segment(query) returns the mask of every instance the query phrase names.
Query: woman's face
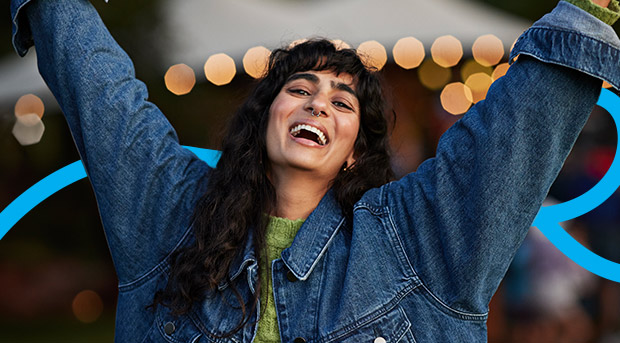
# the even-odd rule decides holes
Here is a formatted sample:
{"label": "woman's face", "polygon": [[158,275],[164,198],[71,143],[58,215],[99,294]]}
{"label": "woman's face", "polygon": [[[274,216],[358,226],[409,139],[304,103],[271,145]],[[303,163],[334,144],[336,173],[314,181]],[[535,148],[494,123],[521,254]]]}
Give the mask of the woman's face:
{"label": "woman's face", "polygon": [[330,71],[308,71],[292,74],[270,106],[266,141],[268,154],[273,172],[285,171],[290,168],[315,172],[317,176],[324,177],[329,181],[335,177],[345,161],[350,165],[354,162],[354,145],[358,133],[360,117],[360,109],[352,77],[348,74],[337,75]]}

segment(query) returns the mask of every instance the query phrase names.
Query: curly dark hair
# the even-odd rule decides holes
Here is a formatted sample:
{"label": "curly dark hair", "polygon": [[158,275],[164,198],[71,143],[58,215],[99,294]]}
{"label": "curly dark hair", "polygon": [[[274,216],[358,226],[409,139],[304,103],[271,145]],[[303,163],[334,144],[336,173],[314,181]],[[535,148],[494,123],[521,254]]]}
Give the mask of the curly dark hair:
{"label": "curly dark hair", "polygon": [[332,182],[332,188],[344,214],[350,218],[353,206],[368,189],[385,184],[393,178],[388,149],[388,128],[382,84],[376,72],[366,67],[354,49],[338,49],[331,41],[324,39],[312,39],[289,48],[277,49],[271,53],[266,74],[261,78],[253,91],[231,120],[221,147],[222,153],[217,168],[211,171],[206,192],[197,205],[194,213],[193,224],[195,242],[173,254],[169,281],[165,289],[155,295],[153,306],[161,304],[170,308],[175,315],[190,312],[193,303],[202,300],[207,292],[216,292],[221,282],[227,282],[232,288],[241,307],[242,319],[236,328],[222,337],[230,336],[245,326],[258,303],[260,295],[260,277],[249,313],[241,295],[229,278],[228,271],[232,262],[242,249],[248,237],[249,230],[254,230],[253,246],[259,254],[259,273],[270,271],[266,257],[265,231],[268,219],[265,215],[271,213],[277,203],[275,190],[267,175],[270,167],[266,149],[266,134],[270,105],[290,76],[298,72],[309,71],[331,71],[337,74],[344,73],[353,76],[360,107],[360,123],[358,135],[354,146],[356,162],[345,171],[341,170]]}

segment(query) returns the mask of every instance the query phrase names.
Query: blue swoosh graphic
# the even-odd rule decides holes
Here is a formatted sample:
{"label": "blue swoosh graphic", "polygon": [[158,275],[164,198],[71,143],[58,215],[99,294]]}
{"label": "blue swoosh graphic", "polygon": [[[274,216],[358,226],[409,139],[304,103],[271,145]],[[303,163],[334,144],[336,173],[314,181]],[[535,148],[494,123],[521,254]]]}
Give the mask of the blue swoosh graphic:
{"label": "blue swoosh graphic", "polygon": [[[87,176],[85,170],[81,161],[76,161],[54,172],[35,184],[23,193],[7,206],[0,214],[0,239],[26,214],[45,199],[67,186]],[[219,151],[215,150],[184,146],[187,149],[191,151],[213,168],[219,159]]]}
{"label": "blue swoosh graphic", "polygon": [[[578,217],[596,208],[612,195],[620,186],[620,149],[617,148],[613,163],[603,178],[591,189],[579,197],[563,203],[547,207],[541,207],[532,225],[538,227],[545,236],[561,251],[576,263],[593,273],[602,277],[620,283],[620,264],[608,260],[595,254],[576,241],[558,223]],[[81,161],[77,161],[62,168],[46,177],[23,193],[4,209],[0,214],[0,240],[14,224],[33,208],[41,202],[59,190],[87,176]],[[620,136],[620,98],[609,90],[603,88],[597,104],[611,114],[616,125],[618,137]],[[219,151],[185,146],[213,168],[219,159]]]}
{"label": "blue swoosh graphic", "polygon": [[[595,186],[579,197],[563,203],[547,207],[542,207],[532,225],[538,227],[545,236],[564,254],[582,267],[597,275],[616,282],[620,282],[620,264],[608,260],[590,251],[574,239],[561,227],[558,223],[578,217],[596,208],[611,196],[620,186],[620,150],[617,146],[613,162],[606,174]],[[609,90],[603,88],[597,104],[609,112],[615,123],[618,137],[620,138],[620,98]]]}

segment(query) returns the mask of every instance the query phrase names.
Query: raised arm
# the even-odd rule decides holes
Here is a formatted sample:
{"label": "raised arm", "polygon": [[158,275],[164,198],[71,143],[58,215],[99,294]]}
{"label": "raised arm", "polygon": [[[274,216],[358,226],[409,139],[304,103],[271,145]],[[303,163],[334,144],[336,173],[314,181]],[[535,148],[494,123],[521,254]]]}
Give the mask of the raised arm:
{"label": "raised arm", "polygon": [[478,103],[440,138],[436,157],[423,163],[416,172],[385,186],[385,200],[391,211],[392,219],[412,267],[432,294],[453,310],[453,314],[486,314],[488,304],[506,270],[599,96],[603,78],[616,87],[620,88],[620,40],[609,26],[572,4],[561,2],[552,13],[537,22],[518,39],[510,59],[519,55],[506,74],[492,85],[485,100]]}
{"label": "raised arm", "polygon": [[39,71],[58,101],[69,125],[80,155],[95,193],[106,235],[121,284],[129,283],[143,276],[151,270],[177,246],[186,233],[195,203],[204,191],[208,166],[193,154],[180,146],[175,132],[159,109],[147,100],[148,95],[145,85],[135,78],[132,62],[110,35],[92,5],[86,0],[11,0],[11,13],[14,25],[13,42],[19,54],[24,55],[33,39],[36,48]]}

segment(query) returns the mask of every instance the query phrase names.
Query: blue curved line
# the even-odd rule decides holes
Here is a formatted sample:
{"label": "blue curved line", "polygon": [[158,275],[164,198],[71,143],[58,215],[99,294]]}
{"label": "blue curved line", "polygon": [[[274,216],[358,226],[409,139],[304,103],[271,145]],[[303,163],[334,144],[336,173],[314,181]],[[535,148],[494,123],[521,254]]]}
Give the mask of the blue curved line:
{"label": "blue curved line", "polygon": [[[616,152],[612,166],[597,185],[579,197],[563,203],[547,207],[542,207],[532,225],[538,227],[543,234],[563,253],[569,258],[582,267],[599,276],[620,283],[620,264],[606,259],[592,252],[579,243],[562,228],[559,223],[582,215],[597,207],[610,197],[620,185],[620,148],[616,147]],[[618,135],[620,139],[620,99],[611,91],[604,89],[597,104],[607,110],[612,116],[616,125]]]}
{"label": "blue curved line", "polygon": [[[620,148],[617,148],[613,162],[609,169],[602,179],[593,187],[581,196],[563,203],[547,207],[542,207],[537,216],[533,224],[535,227],[539,220],[547,218],[554,218],[555,221],[560,222],[566,221],[581,216],[599,206],[613,194],[620,185]],[[620,139],[620,98],[607,89],[603,89],[599,98],[597,104],[608,111],[611,115],[616,125],[617,135]]]}
{"label": "blue curved line", "polygon": [[560,226],[558,222],[541,220],[537,226],[544,235],[563,253],[569,258],[582,267],[599,276],[616,282],[620,282],[620,264],[614,262],[606,259],[594,253],[579,243]]}
{"label": "blue curved line", "polygon": [[81,161],[76,161],[54,172],[38,182],[23,193],[6,207],[0,214],[0,240],[9,231],[11,227],[33,208],[54,193],[78,180],[86,177],[86,173]]}
{"label": "blue curved line", "polygon": [[[23,193],[7,206],[0,214],[0,239],[25,215],[36,206],[47,198],[63,188],[87,176],[85,170],[81,161],[76,161],[54,172],[38,182]],[[214,150],[183,146],[194,153],[212,167],[215,167],[220,156],[220,151]]]}

